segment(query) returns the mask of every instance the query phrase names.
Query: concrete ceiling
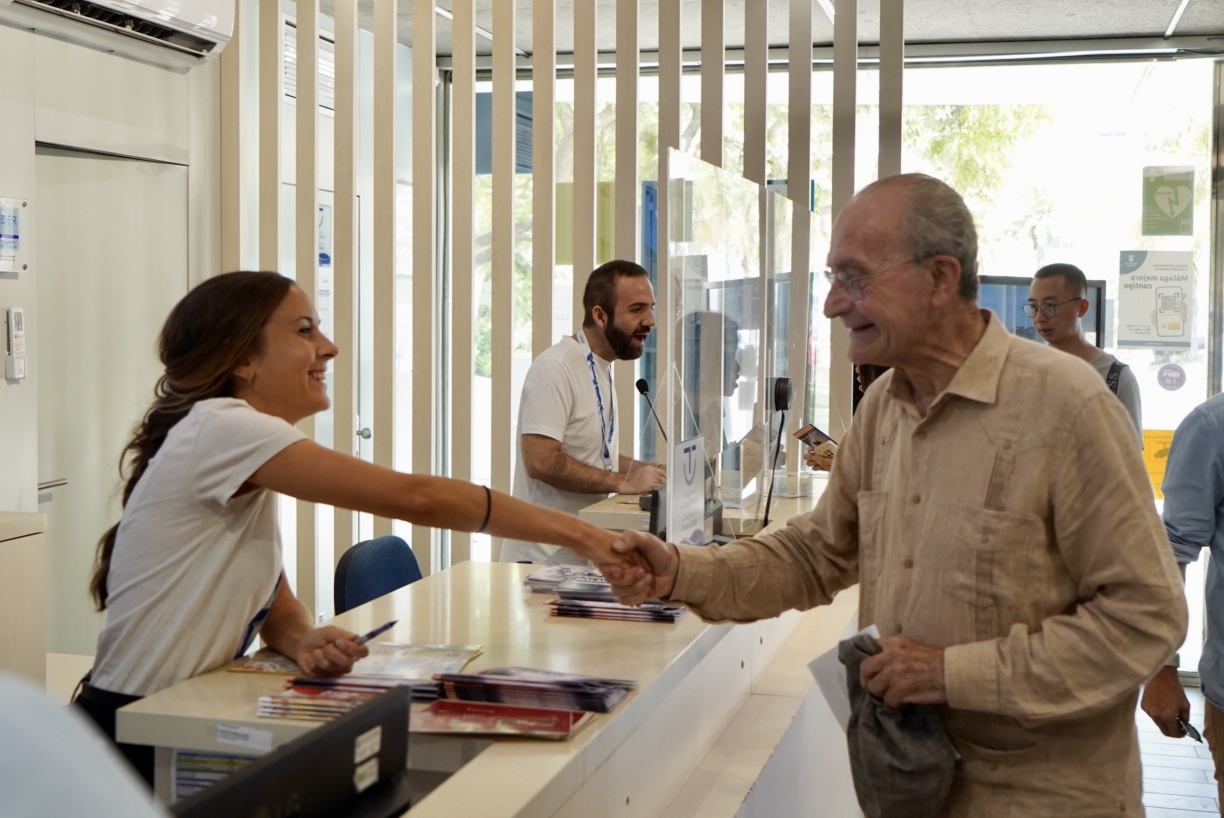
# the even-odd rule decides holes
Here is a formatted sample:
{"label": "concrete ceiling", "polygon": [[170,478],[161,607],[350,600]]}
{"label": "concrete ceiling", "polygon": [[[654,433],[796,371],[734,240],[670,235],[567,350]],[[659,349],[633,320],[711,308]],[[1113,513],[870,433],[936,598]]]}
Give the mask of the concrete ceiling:
{"label": "concrete ceiling", "polygon": [[[905,37],[907,43],[964,43],[1136,38],[1160,39],[1172,25],[1173,38],[1219,36],[1219,47],[1224,50],[1224,0],[905,0]],[[743,47],[745,4],[756,13],[768,12],[769,41],[772,46],[787,46],[790,0],[724,0],[724,26],[726,48]],[[572,52],[574,2],[596,2],[598,6],[597,42],[600,51],[615,50],[615,0],[556,0],[557,53]],[[645,51],[657,50],[659,0],[639,0],[639,47]],[[699,48],[701,0],[661,0],[682,3],[682,47]],[[868,0],[859,4],[859,43],[878,43],[880,3]],[[532,53],[532,0],[517,0],[517,45],[523,52]],[[813,0],[812,43],[823,47],[832,43],[832,23],[820,6],[832,7],[823,0]],[[412,0],[399,0],[399,42],[412,46]],[[445,16],[437,15],[437,54],[450,56],[453,24]],[[512,0],[475,0],[476,25],[487,32],[492,30],[493,4]],[[372,0],[361,0],[359,14],[361,28],[372,29]],[[487,55],[492,47],[489,39],[476,35],[477,52]],[[332,0],[321,0],[321,12],[331,16]],[[436,0],[438,8],[450,10],[452,0]],[[1174,25],[1180,7],[1184,9]]]}

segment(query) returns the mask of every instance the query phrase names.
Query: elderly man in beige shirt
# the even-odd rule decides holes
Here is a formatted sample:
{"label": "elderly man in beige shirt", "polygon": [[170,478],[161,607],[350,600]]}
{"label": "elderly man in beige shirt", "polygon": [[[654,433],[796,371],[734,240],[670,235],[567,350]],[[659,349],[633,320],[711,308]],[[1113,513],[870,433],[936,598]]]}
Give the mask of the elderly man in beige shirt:
{"label": "elderly man in beige shirt", "polygon": [[831,287],[823,312],[849,328],[851,361],[893,367],[866,396],[840,448],[825,492],[813,513],[792,519],[778,532],[716,548],[675,547],[640,532],[625,532],[614,548],[637,555],[642,568],[602,567],[624,602],[660,597],[686,602],[707,620],[749,621],[827,603],[842,589],[860,582],[860,623],[879,626],[883,652],[862,662],[863,686],[890,705],[937,704],[961,758],[944,816],[1143,816],[1135,715],[1138,688],[1181,645],[1187,622],[1180,584],[1126,412],[1087,363],[1010,335],[996,317],[976,305],[976,230],[960,195],[935,178],[909,173],[870,184],[847,204],[835,224],[828,258]]}

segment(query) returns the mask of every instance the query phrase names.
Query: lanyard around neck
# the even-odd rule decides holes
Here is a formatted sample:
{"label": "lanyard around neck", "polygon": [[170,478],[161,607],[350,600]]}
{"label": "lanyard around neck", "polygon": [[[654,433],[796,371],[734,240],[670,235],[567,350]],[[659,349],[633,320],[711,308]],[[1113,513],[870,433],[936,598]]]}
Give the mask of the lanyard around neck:
{"label": "lanyard around neck", "polygon": [[[594,359],[594,353],[590,349],[586,338],[584,329],[580,329],[575,336],[580,346],[587,350],[586,358],[591,374],[596,404],[598,408],[601,426],[601,438],[602,452],[605,464],[610,470],[614,470],[614,466],[611,462],[610,446],[615,432],[615,403],[610,404],[610,423],[606,422],[600,384]],[[611,370],[609,367],[609,381],[610,395],[612,386]]]}

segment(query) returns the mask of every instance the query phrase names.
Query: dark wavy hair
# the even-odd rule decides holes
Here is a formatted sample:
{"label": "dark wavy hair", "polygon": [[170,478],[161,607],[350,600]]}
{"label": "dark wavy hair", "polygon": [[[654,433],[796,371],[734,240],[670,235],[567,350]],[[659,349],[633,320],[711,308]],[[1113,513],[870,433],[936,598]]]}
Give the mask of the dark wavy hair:
{"label": "dark wavy hair", "polygon": [[[165,370],[154,388],[154,399],[120,456],[120,478],[126,478],[122,499],[124,508],[149,464],[176,423],[188,414],[197,401],[232,395],[232,371],[262,349],[263,328],[295,282],[274,272],[235,272],[217,275],[192,289],[174,306],[159,335],[159,356]],[[115,524],[99,540],[89,591],[99,611],[105,610],[108,596],[107,581],[119,524]]]}

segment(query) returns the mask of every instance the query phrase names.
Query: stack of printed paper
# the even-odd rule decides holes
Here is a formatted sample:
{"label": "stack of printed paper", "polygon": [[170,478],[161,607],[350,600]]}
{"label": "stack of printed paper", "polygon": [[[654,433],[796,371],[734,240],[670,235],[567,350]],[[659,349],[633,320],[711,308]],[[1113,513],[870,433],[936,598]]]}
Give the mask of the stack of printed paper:
{"label": "stack of printed paper", "polygon": [[560,583],[571,578],[590,574],[599,575],[586,565],[580,565],[562,564],[545,566],[527,575],[524,582],[535,593],[551,593]]}
{"label": "stack of printed paper", "polygon": [[612,602],[618,602],[608,581],[597,571],[589,571],[566,579],[557,585],[554,590],[563,599],[573,599]]}
{"label": "stack of printed paper", "polygon": [[598,712],[607,712],[617,705],[637,683],[630,680],[613,679],[518,667],[509,667],[487,670],[477,674],[437,674],[434,678],[441,683],[446,697],[453,699],[571,710],[588,710]]}
{"label": "stack of printed paper", "polygon": [[593,713],[586,711],[530,707],[502,704],[441,699],[422,710],[414,710],[410,718],[410,732],[506,736],[552,739],[567,739],[593,718]]}
{"label": "stack of printed paper", "polygon": [[265,648],[232,664],[228,669],[235,671],[281,673],[289,675],[285,690],[259,699],[258,715],[268,717],[325,719],[351,708],[392,687],[406,686],[411,688],[413,700],[432,701],[440,695],[439,685],[433,678],[434,674],[458,672],[483,650],[478,646],[424,645],[370,642],[368,656],[355,662],[353,673],[338,677],[318,677],[302,676],[299,666],[287,657]]}
{"label": "stack of printed paper", "polygon": [[552,616],[590,618],[595,619],[629,621],[675,622],[687,611],[686,607],[655,601],[648,601],[636,606],[624,605],[616,602],[600,601],[588,599],[568,599],[562,598],[548,602]]}

